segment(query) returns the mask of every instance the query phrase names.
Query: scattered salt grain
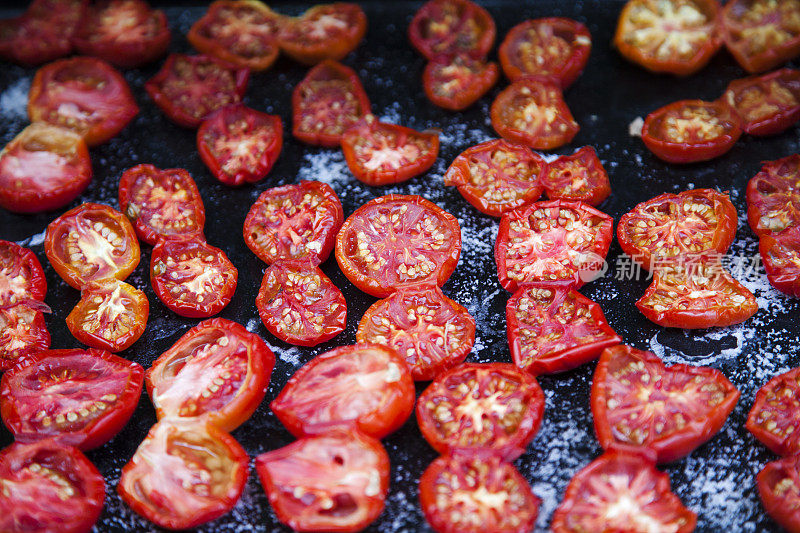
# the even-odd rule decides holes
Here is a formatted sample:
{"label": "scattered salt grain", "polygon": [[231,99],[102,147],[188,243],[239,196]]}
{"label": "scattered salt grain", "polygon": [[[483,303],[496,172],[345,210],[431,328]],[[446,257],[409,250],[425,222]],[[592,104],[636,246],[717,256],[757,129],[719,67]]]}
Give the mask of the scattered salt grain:
{"label": "scattered salt grain", "polygon": [[641,137],[644,121],[641,117],[637,117],[628,125],[628,132],[630,136],[635,137]]}

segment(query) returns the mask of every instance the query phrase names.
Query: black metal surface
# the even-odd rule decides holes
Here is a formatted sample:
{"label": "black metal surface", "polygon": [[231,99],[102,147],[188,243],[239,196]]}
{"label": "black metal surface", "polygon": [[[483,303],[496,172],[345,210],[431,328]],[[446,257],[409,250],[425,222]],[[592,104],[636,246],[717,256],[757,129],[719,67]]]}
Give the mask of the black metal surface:
{"label": "black metal surface", "polygon": [[[504,314],[508,294],[499,286],[492,254],[497,222],[476,212],[453,188],[443,188],[441,176],[454,157],[467,147],[495,136],[488,122],[488,106],[505,82],[465,113],[452,113],[436,108],[425,99],[420,80],[424,62],[407,43],[406,28],[420,2],[361,2],[370,20],[366,40],[343,61],[357,70],[378,116],[421,130],[433,127],[443,130],[440,157],[431,171],[406,183],[384,188],[367,188],[350,176],[338,151],[310,148],[291,138],[290,93],[307,69],[282,57],[269,72],[253,74],[245,102],[253,108],[282,115],[286,141],[279,161],[264,182],[234,190],[223,186],[210,175],[196,153],[194,132],[172,125],[146,96],[142,86],[159,65],[125,72],[142,112],[120,136],[91,152],[95,178],[86,192],[72,204],[57,212],[28,216],[14,215],[0,209],[0,238],[30,246],[43,262],[49,285],[46,301],[55,312],[46,319],[55,347],[79,347],[63,321],[80,296],[58,277],[45,259],[40,237],[48,222],[69,208],[89,200],[117,206],[117,184],[123,170],[140,163],[187,168],[198,183],[207,211],[206,235],[210,243],[223,249],[239,270],[239,284],[232,303],[219,315],[243,324],[266,339],[278,357],[267,397],[251,419],[233,434],[251,456],[282,446],[293,440],[267,407],[297,367],[323,351],[355,341],[356,324],[374,299],[359,292],[345,279],[332,258],[322,268],[347,295],[349,327],[333,341],[313,349],[291,347],[272,337],[260,323],[254,303],[264,266],[245,246],[240,232],[247,210],[264,188],[319,177],[331,182],[342,200],[346,216],[371,198],[390,193],[422,194],[460,218],[465,246],[459,266],[443,290],[469,309],[478,321],[477,341],[470,361],[509,361]],[[714,161],[683,167],[667,165],[654,158],[628,131],[629,122],[667,103],[684,98],[716,99],[729,81],[745,74],[725,51],[718,54],[707,68],[686,80],[654,75],[623,61],[609,46],[622,2],[545,0],[524,3],[497,0],[484,3],[497,22],[499,41],[512,26],[529,17],[568,16],[588,24],[594,46],[586,71],[566,93],[566,100],[582,129],[572,144],[557,153],[569,153],[586,144],[595,146],[611,177],[613,194],[600,208],[617,219],[631,207],[661,193],[702,186],[730,190],[741,220],[745,213],[743,188],[762,162],[800,151],[796,127],[775,138],[744,137],[728,155]],[[769,377],[799,364],[797,318],[800,305],[769,288],[761,268],[746,283],[756,291],[761,309],[747,324],[731,328],[688,332],[661,329],[645,320],[633,305],[648,285],[646,280],[623,280],[616,241],[609,255],[610,270],[605,277],[586,286],[581,292],[601,304],[609,321],[629,345],[654,350],[667,361],[709,365],[721,369],[742,392],[742,399],[720,434],[685,459],[665,467],[680,498],[699,515],[698,531],[765,531],[777,528],[761,509],[753,477],[772,456],[742,428],[755,392]],[[537,530],[545,530],[571,476],[601,452],[593,434],[589,392],[594,363],[562,375],[539,378],[548,398],[542,430],[516,464],[543,502]],[[436,455],[420,436],[413,416],[402,429],[384,441],[392,462],[392,484],[385,512],[369,531],[428,531],[417,505],[417,479]],[[119,473],[156,419],[146,393],[129,425],[110,443],[88,455],[105,476],[109,495],[96,531],[157,530],[122,504],[115,491]],[[147,276],[151,247],[144,246],[140,265],[128,281],[145,291],[151,303],[150,321],[143,337],[122,355],[147,366],[198,320],[182,319],[167,310],[154,295]],[[242,499],[230,514],[203,527],[202,532],[287,531],[275,519],[253,471]],[[0,142],[6,143],[28,123],[20,99],[35,70],[0,64]],[[171,51],[190,51],[184,35],[205,8],[183,6],[166,8],[174,34]],[[742,219],[732,253],[753,257],[758,244]],[[273,1],[275,10],[295,15],[309,6]],[[10,433],[1,428],[0,445],[11,443]]]}

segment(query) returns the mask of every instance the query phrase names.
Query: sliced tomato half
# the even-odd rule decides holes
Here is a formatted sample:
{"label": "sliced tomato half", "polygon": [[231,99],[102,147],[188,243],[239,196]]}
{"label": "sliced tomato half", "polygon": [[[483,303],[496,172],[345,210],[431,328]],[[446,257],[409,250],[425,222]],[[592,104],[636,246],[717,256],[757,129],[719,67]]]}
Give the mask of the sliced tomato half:
{"label": "sliced tomato half", "polygon": [[800,297],[800,226],[793,226],[778,235],[768,235],[761,237],[759,244],[760,255],[770,284],[780,291],[791,296]]}
{"label": "sliced tomato half", "polygon": [[541,183],[544,188],[549,199],[559,199],[580,201],[595,206],[603,202],[611,193],[609,178],[594,148],[587,145],[571,155],[563,156],[549,163],[546,170],[541,177]]}
{"label": "sliced tomato half", "polygon": [[796,368],[776,376],[758,390],[754,402],[747,419],[745,428],[774,453],[783,456],[796,455],[800,450],[800,397],[800,368]]}
{"label": "sliced tomato half", "polygon": [[47,283],[40,263],[36,255],[30,250],[10,241],[0,240],[0,308],[11,306],[31,300],[38,301],[44,301],[47,289]]}
{"label": "sliced tomato half", "polygon": [[749,72],[754,73],[763,72],[777,66],[797,56],[800,51],[800,4],[795,0],[776,1],[772,0],[732,0],[727,2],[722,12],[721,25],[726,46],[742,67]]}
{"label": "sliced tomato half", "polygon": [[73,47],[73,39],[88,4],[88,0],[34,0],[22,16],[0,20],[0,57],[27,66],[38,65],[49,62],[69,54]]}
{"label": "sliced tomato half", "polygon": [[447,110],[458,111],[465,109],[473,104],[488,92],[497,82],[499,75],[499,70],[496,63],[478,59],[462,54],[449,58],[445,56],[438,57],[427,64],[423,73],[423,87],[427,97],[434,104]]}
{"label": "sliced tomato half", "polygon": [[25,359],[30,355],[45,350],[49,347],[51,339],[45,324],[43,313],[39,307],[30,307],[24,303],[5,308],[0,307],[0,371],[7,370]]}
{"label": "sliced tomato half", "polygon": [[800,531],[800,474],[800,456],[795,455],[767,463],[756,477],[756,483],[761,500],[765,510],[774,520],[789,532],[795,532]]}
{"label": "sliced tomato half", "polygon": [[489,13],[481,6],[469,0],[430,0],[415,13],[408,30],[410,41],[417,51],[429,60],[434,60],[437,56],[463,54],[478,58],[485,58],[494,44],[496,33],[495,22]]}
{"label": "sliced tomato half", "polygon": [[800,225],[800,154],[794,154],[778,160],[765,162],[759,172],[748,183],[746,195],[748,210],[748,221],[753,232],[760,237],[779,233],[788,228]]}
{"label": "sliced tomato half", "polygon": [[729,84],[723,97],[742,119],[743,130],[748,134],[761,136],[778,134],[793,126],[800,118],[800,71],[791,69],[782,69],[764,75],[735,80]]}
{"label": "sliced tomato half", "polygon": [[282,52],[299,62],[308,65],[314,65],[324,60],[340,60],[357,47],[367,31],[367,17],[359,5],[354,3],[336,2],[314,6],[298,17],[288,18],[280,25],[278,32],[278,41]]}

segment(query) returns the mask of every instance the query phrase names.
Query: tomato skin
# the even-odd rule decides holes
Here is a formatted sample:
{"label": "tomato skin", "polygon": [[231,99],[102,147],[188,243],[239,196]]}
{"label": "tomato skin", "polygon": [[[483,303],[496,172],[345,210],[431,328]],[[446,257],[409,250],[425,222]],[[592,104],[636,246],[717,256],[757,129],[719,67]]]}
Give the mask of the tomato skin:
{"label": "tomato skin", "polygon": [[[800,33],[797,29],[797,23],[800,16],[800,7],[794,2],[765,2],[761,0],[732,0],[726,3],[722,11],[721,24],[723,36],[726,46],[742,68],[751,73],[757,73],[769,70],[797,56],[800,51]],[[777,42],[776,37],[780,38],[783,42]],[[789,34],[787,38],[783,34]]]}
{"label": "tomato skin", "polygon": [[[289,18],[279,27],[278,38],[281,51],[304,65],[315,65],[325,60],[339,61],[356,48],[367,32],[367,17],[359,5],[354,3],[337,2],[314,6],[298,17]],[[333,35],[329,35],[325,23],[321,24],[323,36],[319,36],[321,21],[325,21],[334,26]],[[333,24],[331,19],[336,20]]]}
{"label": "tomato skin", "polygon": [[[472,58],[467,55],[458,55],[451,58],[443,56],[438,57],[428,63],[423,72],[423,88],[428,99],[437,106],[452,111],[461,111],[471,106],[487,93],[497,83],[499,76],[499,70],[496,63]],[[457,73],[450,72],[455,69],[459,69]]]}
{"label": "tomato skin", "polygon": [[778,235],[768,235],[761,237],[759,244],[759,250],[766,272],[769,283],[778,290],[791,296],[800,297],[800,226],[793,226]]}
{"label": "tomato skin", "polygon": [[[353,346],[343,346],[317,356],[295,372],[276,399],[269,406],[285,427],[298,438],[321,433],[326,428],[351,424],[364,434],[377,439],[381,439],[399,429],[413,412],[415,397],[414,384],[408,367],[393,349],[379,345],[359,343]],[[362,383],[370,378],[370,374],[377,376],[370,388]],[[335,377],[335,384],[330,381]]]}
{"label": "tomato skin", "polygon": [[16,305],[30,300],[43,301],[47,291],[47,282],[40,263],[34,252],[13,242],[0,240],[0,308]]}
{"label": "tomato skin", "polygon": [[761,136],[775,135],[784,131],[800,120],[800,71],[784,68],[767,74],[735,80],[729,84],[723,96],[724,100],[740,115],[743,125],[743,130],[750,135]]}
{"label": "tomato skin", "polygon": [[[546,171],[542,175],[541,182],[549,199],[559,199],[580,201],[595,206],[603,202],[611,193],[611,188],[608,176],[593,147],[585,146],[571,155],[562,156],[548,164]],[[575,180],[580,180],[579,185],[575,184]]]}
{"label": "tomato skin", "polygon": [[793,455],[766,464],[756,477],[756,484],[764,509],[780,526],[790,533],[797,533],[800,529],[800,515],[797,511],[797,503],[800,487],[797,480],[800,470],[800,457]]}
{"label": "tomato skin", "polygon": [[797,415],[798,403],[798,375],[800,375],[800,368],[795,368],[773,377],[757,391],[753,405],[750,410],[745,426],[748,431],[775,454],[783,456],[796,455],[800,448],[800,441],[798,433]]}
{"label": "tomato skin", "polygon": [[494,44],[496,33],[495,22],[489,13],[481,6],[469,0],[429,0],[415,13],[408,30],[410,42],[418,52],[430,61],[438,56],[462,53],[478,58],[485,58]]}
{"label": "tomato skin", "polygon": [[59,444],[51,440],[45,440],[30,444],[14,443],[0,451],[0,483],[16,487],[0,499],[0,530],[10,532],[25,531],[73,533],[88,533],[102,513],[105,496],[105,484],[102,476],[94,465],[76,448]]}
{"label": "tomato skin", "polygon": [[0,20],[0,57],[25,66],[34,66],[49,62],[69,54],[73,47],[72,40],[88,4],[88,0],[34,0],[22,16]]}
{"label": "tomato skin", "polygon": [[[16,213],[35,213],[57,209],[71,202],[86,189],[92,178],[92,170],[88,149],[82,137],[67,129],[42,123],[33,123],[20,132],[0,153],[0,206]],[[46,181],[42,176],[51,176]]]}
{"label": "tomato skin", "polygon": [[777,160],[765,162],[757,175],[751,178],[747,185],[746,194],[748,222],[753,232],[759,237],[763,237],[779,233],[790,227],[800,225],[800,154],[795,154]]}
{"label": "tomato skin", "polygon": [[0,371],[11,369],[16,364],[27,359],[30,355],[45,350],[50,346],[51,338],[45,324],[42,310],[37,308],[44,304],[38,302],[36,307],[30,307],[26,304],[21,304],[10,307],[0,307]]}

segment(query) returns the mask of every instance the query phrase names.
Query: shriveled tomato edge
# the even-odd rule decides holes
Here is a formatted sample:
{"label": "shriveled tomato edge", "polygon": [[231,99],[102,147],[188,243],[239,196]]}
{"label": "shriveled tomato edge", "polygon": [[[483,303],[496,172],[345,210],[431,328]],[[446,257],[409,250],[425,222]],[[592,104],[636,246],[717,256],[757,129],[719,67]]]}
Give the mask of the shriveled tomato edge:
{"label": "shriveled tomato edge", "polygon": [[540,180],[548,199],[562,199],[567,200],[580,201],[593,206],[597,206],[607,199],[612,192],[608,175],[593,146],[584,146],[572,154],[568,155],[560,156],[555,162],[566,160],[576,160],[580,161],[585,154],[589,154],[587,157],[591,158],[589,165],[584,165],[587,171],[591,170],[596,163],[595,174],[600,176],[597,181],[586,194],[576,194],[566,195],[558,194],[551,185],[549,178],[550,166],[542,172]]}
{"label": "shriveled tomato edge", "polygon": [[[30,278],[25,278],[28,285],[28,299],[39,301],[43,301],[47,292],[47,282],[40,261],[34,252],[28,248],[19,245],[14,242],[0,239],[0,248],[7,247],[18,259],[21,268],[28,267],[30,271]],[[15,300],[8,303],[12,306],[25,302],[21,300]],[[2,301],[0,301],[0,307],[3,307]]]}
{"label": "shriveled tomato edge", "polygon": [[769,251],[775,246],[780,245],[795,249],[800,256],[800,238],[797,233],[800,233],[800,226],[791,226],[782,232],[774,235],[765,235],[760,238],[759,245],[759,250],[762,262],[765,268],[768,281],[774,288],[781,292],[790,296],[800,297],[800,267],[794,267],[795,273],[783,269],[774,265]]}
{"label": "shriveled tomato edge", "polygon": [[800,172],[800,154],[796,154],[771,161],[764,161],[761,168],[757,174],[749,180],[746,189],[747,216],[749,225],[751,229],[759,238],[775,234],[773,230],[759,228],[761,213],[761,194],[758,189],[758,181],[763,178],[768,181],[773,170],[779,168],[785,164],[793,164],[799,174]]}
{"label": "shriveled tomato edge", "polygon": [[800,471],[798,463],[798,456],[794,455],[768,462],[756,476],[756,486],[764,509],[770,517],[788,532],[800,531],[800,512],[788,505],[784,498],[777,496],[769,485],[771,474],[775,471],[789,470]]}
{"label": "shriveled tomato edge", "polygon": [[[357,47],[365,36],[367,29],[367,19],[366,15],[357,3],[336,2],[329,4],[323,4],[312,7],[296,19],[301,19],[318,8],[335,7],[342,9],[348,9],[355,17],[348,29],[348,34],[338,39],[314,44],[307,44],[286,38],[283,32],[279,29],[277,41],[281,51],[294,60],[304,65],[311,66],[326,60],[340,61]],[[286,24],[289,26],[295,21],[291,18]]]}
{"label": "shriveled tomato edge", "polygon": [[434,105],[450,111],[461,111],[471,106],[483,97],[497,82],[499,78],[499,68],[495,62],[486,62],[486,69],[481,75],[474,78],[473,83],[462,92],[458,93],[451,98],[437,95],[434,90],[435,85],[434,70],[437,66],[449,64],[450,60],[442,57],[438,57],[432,61],[428,62],[423,72],[423,89],[427,97]]}
{"label": "shriveled tomato edge", "polygon": [[469,0],[430,0],[417,10],[409,25],[408,32],[409,39],[413,47],[423,56],[429,60],[435,59],[436,55],[427,44],[427,40],[422,34],[421,27],[423,22],[429,15],[429,7],[437,3],[451,2],[463,5],[465,10],[471,11],[487,26],[483,29],[477,48],[469,51],[471,55],[481,58],[486,58],[494,43],[496,36],[496,26],[494,20],[488,11],[481,6]]}
{"label": "shriveled tomato edge", "polygon": [[797,56],[800,51],[800,36],[792,37],[788,42],[776,47],[771,46],[760,54],[748,54],[732,37],[730,28],[738,24],[731,21],[729,15],[739,2],[734,0],[729,0],[721,10],[720,25],[723,41],[727,49],[742,68],[752,74],[763,72],[771,69]]}
{"label": "shriveled tomato edge", "polygon": [[[734,80],[729,83],[723,96],[728,105],[739,115],[742,126],[744,132],[754,136],[769,136],[779,134],[792,126],[800,120],[800,102],[791,108],[778,110],[767,117],[751,122],[746,122],[744,117],[735,106],[733,93],[777,79],[793,78],[800,83],[800,71],[788,68],[784,68],[766,74],[747,77]],[[800,91],[797,96],[800,100]]]}
{"label": "shriveled tomato edge", "polygon": [[753,436],[776,455],[785,456],[795,455],[800,448],[800,442],[792,444],[788,435],[782,439],[769,432],[758,424],[756,419],[761,410],[768,410],[767,398],[770,393],[785,381],[797,380],[798,374],[800,374],[800,368],[795,368],[777,375],[773,377],[766,383],[760,387],[756,393],[753,403],[746,420],[745,427]]}

